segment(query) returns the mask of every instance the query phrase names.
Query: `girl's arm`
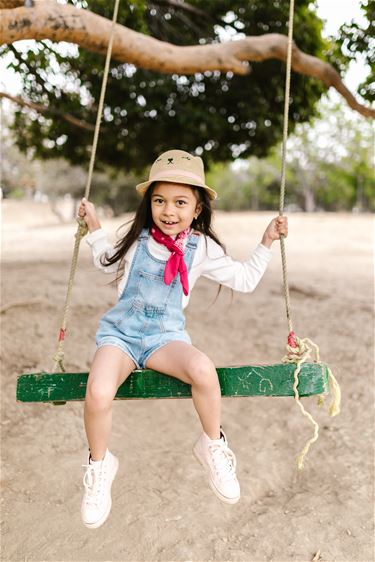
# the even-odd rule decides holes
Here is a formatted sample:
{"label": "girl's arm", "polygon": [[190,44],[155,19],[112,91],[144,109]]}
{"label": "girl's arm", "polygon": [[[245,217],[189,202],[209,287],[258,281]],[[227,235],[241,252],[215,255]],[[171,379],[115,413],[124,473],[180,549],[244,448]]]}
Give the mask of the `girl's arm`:
{"label": "girl's arm", "polygon": [[287,235],[287,221],[285,217],[279,217],[272,220],[265,231],[261,242],[247,261],[243,262],[237,261],[225,254],[221,247],[211,239],[207,237],[207,251],[202,264],[201,275],[239,292],[253,292],[264,274],[271,257],[270,247],[274,240],[279,239],[281,234]]}
{"label": "girl's arm", "polygon": [[88,234],[86,240],[87,243],[90,247],[92,252],[93,262],[95,267],[99,269],[105,273],[117,273],[118,264],[116,263],[112,264],[108,266],[103,265],[102,260],[104,260],[104,256],[110,257],[115,251],[113,246],[108,240],[107,233],[101,228],[100,228]]}

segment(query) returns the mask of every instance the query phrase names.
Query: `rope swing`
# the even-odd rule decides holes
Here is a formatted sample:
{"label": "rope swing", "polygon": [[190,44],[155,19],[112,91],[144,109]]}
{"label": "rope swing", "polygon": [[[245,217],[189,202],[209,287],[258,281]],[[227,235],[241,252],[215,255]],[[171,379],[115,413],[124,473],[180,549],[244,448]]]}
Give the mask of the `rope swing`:
{"label": "rope swing", "polygon": [[[311,414],[305,409],[300,400],[298,388],[301,366],[310,356],[313,351],[315,351],[315,361],[320,362],[319,347],[308,338],[301,339],[296,336],[293,327],[290,302],[284,235],[280,235],[280,242],[284,292],[286,311],[289,333],[287,347],[287,355],[283,358],[283,362],[296,364],[293,387],[294,397],[303,414],[310,421],[314,428],[313,436],[307,442],[297,458],[297,465],[299,469],[303,469],[304,465],[304,461],[311,445],[318,439],[319,433],[319,426]],[[293,40],[294,8],[294,0],[290,0],[289,10],[288,31],[287,57],[285,87],[283,129],[282,154],[279,211],[279,216],[283,216],[284,212],[286,177],[286,166],[290,93],[291,67]],[[328,369],[330,387],[332,395],[332,402],[329,408],[329,415],[334,416],[340,412],[341,393],[340,388],[335,378],[330,369]],[[319,401],[322,403],[322,396]]]}
{"label": "rope swing", "polygon": [[[310,413],[306,411],[300,400],[301,396],[319,395],[319,404],[324,400],[322,396],[330,390],[332,398],[328,413],[333,416],[339,413],[341,395],[339,385],[328,367],[320,361],[318,346],[307,338],[301,339],[295,335],[292,322],[284,236],[280,235],[280,242],[283,281],[287,320],[289,331],[286,355],[281,365],[230,367],[217,369],[221,390],[223,396],[293,396],[304,415],[314,427],[314,434],[308,441],[297,458],[297,467],[302,470],[306,455],[311,445],[318,439],[319,426]],[[57,349],[53,357],[54,362],[52,373],[24,374],[17,379],[17,400],[29,402],[41,401],[63,404],[68,400],[84,400],[88,373],[65,373],[64,360],[64,346],[66,327],[70,309],[72,290],[77,266],[80,242],[87,233],[87,225],[83,219],[79,218],[72,258],[61,327],[59,333]],[[190,386],[174,378],[149,370],[135,370],[120,387],[116,395],[116,399],[184,397],[192,396]],[[283,216],[286,180],[286,164],[293,34],[294,0],[290,0],[289,15],[285,90],[279,216]],[[89,199],[110,64],[113,43],[120,0],[115,0],[113,15],[105,63],[85,193],[85,198]],[[314,351],[315,355],[313,362],[307,361]],[[55,373],[59,367],[61,373]]]}
{"label": "rope swing", "polygon": [[[59,335],[57,348],[53,358],[54,359],[53,372],[59,367],[62,372],[65,372],[64,363],[64,345],[67,321],[69,315],[72,291],[77,265],[81,239],[87,234],[88,229],[85,221],[81,218],[77,218],[78,224],[72,258],[62,322]],[[114,36],[118,13],[119,4],[120,0],[115,0],[112,22],[106,56],[96,121],[92,147],[84,197],[89,199],[98,141],[103,110],[106,89],[109,71]]]}

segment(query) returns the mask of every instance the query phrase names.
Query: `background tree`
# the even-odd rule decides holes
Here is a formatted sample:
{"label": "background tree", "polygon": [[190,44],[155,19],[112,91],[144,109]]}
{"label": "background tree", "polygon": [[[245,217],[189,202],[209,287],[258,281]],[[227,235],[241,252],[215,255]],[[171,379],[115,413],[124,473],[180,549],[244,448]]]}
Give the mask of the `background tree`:
{"label": "background tree", "polygon": [[[264,156],[281,138],[285,67],[283,63],[274,60],[252,64],[252,71],[247,77],[214,71],[191,75],[165,75],[126,64],[112,63],[104,114],[102,140],[99,145],[98,160],[101,165],[111,165],[125,170],[142,168],[153,160],[156,154],[175,145],[203,156],[207,163],[252,155]],[[93,125],[103,69],[103,57],[78,48],[63,49],[50,41],[40,41],[29,51],[22,53],[13,45],[8,47],[15,57],[11,66],[22,75],[24,96],[31,102],[49,107],[49,113],[45,115],[21,109],[16,110],[14,125],[18,146],[23,150],[33,147],[36,157],[47,158],[63,156],[73,163],[82,163],[87,159],[93,131],[75,126],[60,117],[63,113],[77,116],[84,122]],[[121,3],[119,21],[130,28],[177,45],[192,45],[218,42],[223,38],[276,32],[285,33],[289,3],[274,0],[266,3],[258,0],[249,3],[242,0],[192,0],[188,3],[169,0],[133,0]],[[309,0],[301,0],[297,3],[295,18],[295,40],[300,48],[312,55],[323,57],[326,50],[333,47],[321,38],[322,23],[315,13],[314,3]],[[321,82],[293,72],[292,83],[293,96],[290,115],[290,130],[298,123],[308,121],[316,112],[316,105],[324,89]],[[73,4],[89,9],[106,17],[111,17],[112,4],[102,0],[83,1],[71,0]]]}
{"label": "background tree", "polygon": [[[287,187],[286,204],[288,209],[311,211],[322,209],[332,211],[342,210],[375,211],[375,192],[373,188],[373,160],[374,130],[371,123],[363,121],[336,101],[325,97],[319,104],[320,116],[308,123],[298,125],[288,141]],[[22,197],[26,195],[37,195],[38,199],[47,196],[53,208],[58,210],[57,199],[68,193],[77,199],[83,194],[87,171],[83,166],[73,166],[63,159],[32,159],[21,153],[14,145],[11,134],[4,120],[2,130],[1,184],[6,197]],[[281,161],[279,144],[266,157],[261,159],[253,156],[248,159],[239,159],[233,163],[213,163],[207,175],[207,182],[215,187],[219,194],[216,207],[223,210],[266,210],[278,208]],[[135,209],[139,200],[133,186],[144,178],[140,175],[116,170],[107,167],[95,172],[93,178],[93,198],[100,207],[110,208],[118,214]]]}
{"label": "background tree", "polygon": [[[358,119],[353,113],[348,111],[335,101],[324,99],[320,105],[320,116],[308,123],[298,125],[288,141],[288,155],[286,205],[293,209],[312,211],[323,209],[329,211],[375,211],[375,196],[373,176],[373,151],[375,135],[372,124]],[[278,208],[281,163],[280,158],[281,150],[277,146],[266,158],[260,159],[252,157],[237,164],[215,164],[209,173],[208,180],[219,192],[218,208],[225,210],[242,209],[264,210]]]}
{"label": "background tree", "polygon": [[371,103],[375,102],[375,0],[361,0],[360,5],[365,17],[365,24],[361,25],[353,21],[345,24],[341,26],[337,39],[333,44],[337,58],[340,58],[343,53],[346,59],[355,60],[360,56],[369,69],[368,75],[358,87],[358,91],[363,98]]}

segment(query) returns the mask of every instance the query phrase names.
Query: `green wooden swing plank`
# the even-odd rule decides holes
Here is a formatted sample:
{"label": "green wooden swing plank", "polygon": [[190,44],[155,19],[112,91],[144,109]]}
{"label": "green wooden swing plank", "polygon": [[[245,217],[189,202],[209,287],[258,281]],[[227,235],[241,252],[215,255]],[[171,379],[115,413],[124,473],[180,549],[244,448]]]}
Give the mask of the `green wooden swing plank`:
{"label": "green wooden swing plank", "polygon": [[[293,396],[293,382],[294,364],[274,364],[276,365],[258,366],[226,367],[217,369],[223,396],[241,397],[246,396]],[[37,373],[20,375],[17,382],[17,400],[24,402],[60,402],[84,399],[88,373]],[[115,399],[187,398],[191,396],[191,387],[175,378],[150,370],[135,370],[118,390]],[[321,363],[303,363],[299,376],[299,392],[301,396],[306,396],[328,392],[328,375],[327,366]]]}

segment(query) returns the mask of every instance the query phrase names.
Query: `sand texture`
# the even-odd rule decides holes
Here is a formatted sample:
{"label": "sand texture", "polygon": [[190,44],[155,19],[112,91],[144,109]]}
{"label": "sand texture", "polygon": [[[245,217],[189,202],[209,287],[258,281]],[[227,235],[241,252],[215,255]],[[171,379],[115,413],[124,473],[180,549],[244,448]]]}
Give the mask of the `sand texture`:
{"label": "sand texture", "polygon": [[[238,462],[238,475],[242,490],[241,502],[232,507],[220,503],[209,489],[205,475],[190,451],[201,429],[191,400],[117,401],[114,405],[113,431],[110,448],[120,458],[120,469],[113,486],[113,508],[107,523],[96,531],[86,529],[79,520],[86,446],[82,401],[61,406],[17,403],[15,397],[17,376],[23,372],[51,370],[63,307],[75,229],[74,223],[61,225],[45,204],[3,201],[2,352],[2,408],[1,412],[2,460],[2,561],[214,561],[279,562],[320,560],[326,562],[369,562],[373,560],[373,464],[374,458],[373,331],[372,217],[346,214],[291,215],[287,252],[294,326],[298,335],[319,343],[322,359],[330,365],[341,385],[343,400],[341,415],[330,419],[326,408],[319,408],[315,397],[303,400],[320,424],[320,438],[312,448],[303,472],[296,471],[295,458],[313,430],[291,398],[227,398],[223,400],[223,425]],[[209,355],[217,366],[279,362],[284,355],[287,333],[278,244],[274,245],[274,257],[259,287],[250,295],[233,294],[225,289],[213,305],[218,286],[206,280],[199,280],[187,311],[187,325],[194,344]],[[116,289],[92,265],[89,247],[83,241],[74,290],[65,349],[67,370],[88,371],[95,347],[94,336],[99,318],[116,301]],[[244,260],[257,243],[272,215],[268,213],[217,213],[215,225],[231,256]],[[125,217],[103,221],[106,228],[113,234]]]}

